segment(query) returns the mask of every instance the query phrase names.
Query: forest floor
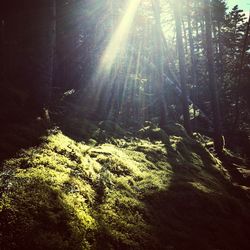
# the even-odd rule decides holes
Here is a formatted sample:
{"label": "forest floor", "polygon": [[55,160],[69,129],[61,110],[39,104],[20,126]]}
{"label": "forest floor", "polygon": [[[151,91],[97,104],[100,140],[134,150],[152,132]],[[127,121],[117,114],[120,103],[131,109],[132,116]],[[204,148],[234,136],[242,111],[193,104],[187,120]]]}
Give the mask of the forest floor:
{"label": "forest floor", "polygon": [[[42,132],[36,126],[28,127],[24,124],[17,129],[13,126],[13,140],[19,133],[20,143],[13,143],[10,135],[1,145],[2,159],[8,155],[8,159],[2,160],[0,179],[0,235],[1,249],[7,250],[18,249],[56,250],[61,249],[166,249],[170,250],[201,249],[240,250],[249,249],[250,241],[250,213],[249,168],[244,165],[244,161],[227,150],[221,160],[206,149],[207,139],[197,134],[195,138],[190,138],[180,124],[171,124],[163,130],[149,122],[135,134],[125,131],[114,123],[106,121],[92,126],[85,122],[86,127],[77,128],[90,135],[86,141],[77,141],[66,131],[62,132],[58,129],[48,130],[41,138]],[[12,146],[24,148],[14,155],[10,153],[17,149]],[[32,133],[37,135],[32,138]]]}

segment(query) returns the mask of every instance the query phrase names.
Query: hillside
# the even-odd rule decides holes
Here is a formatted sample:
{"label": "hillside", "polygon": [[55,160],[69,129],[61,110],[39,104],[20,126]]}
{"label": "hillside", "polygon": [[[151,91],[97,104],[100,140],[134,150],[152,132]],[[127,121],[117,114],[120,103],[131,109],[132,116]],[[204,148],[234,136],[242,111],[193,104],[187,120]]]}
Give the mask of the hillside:
{"label": "hillside", "polygon": [[233,183],[232,177],[220,161],[205,148],[205,143],[200,136],[196,135],[196,139],[188,137],[181,125],[174,124],[164,131],[150,123],[134,134],[119,131],[120,137],[105,136],[109,132],[99,128],[98,135],[86,142],[77,142],[56,129],[48,131],[47,135],[43,136],[39,145],[23,150],[13,157],[3,163],[0,178],[0,231],[1,249],[7,250],[18,249],[54,250],[61,249],[163,249],[173,250],[198,249],[244,250],[249,248],[250,240],[249,192],[247,187]]}

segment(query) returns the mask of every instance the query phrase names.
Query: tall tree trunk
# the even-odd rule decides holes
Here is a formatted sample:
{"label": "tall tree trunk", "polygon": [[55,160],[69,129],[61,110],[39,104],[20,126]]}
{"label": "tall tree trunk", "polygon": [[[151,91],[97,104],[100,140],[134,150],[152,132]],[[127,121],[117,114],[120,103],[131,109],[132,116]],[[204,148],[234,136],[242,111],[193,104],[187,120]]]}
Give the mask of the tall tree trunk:
{"label": "tall tree trunk", "polygon": [[[194,102],[197,101],[198,97],[197,80],[197,70],[196,72],[197,65],[194,45],[193,32],[191,21],[190,8],[191,10],[190,1],[191,0],[188,0],[188,10],[187,14],[188,28],[188,34],[190,51],[191,63],[191,80],[192,84],[194,87]],[[196,115],[196,109],[194,104],[193,106],[194,118]],[[195,127],[195,124],[194,125]]]}
{"label": "tall tree trunk", "polygon": [[50,80],[48,84],[48,95],[46,105],[48,108],[51,104],[51,103],[53,95],[53,90],[56,85],[57,62],[56,58],[57,34],[57,4],[56,0],[52,0],[51,5],[51,14],[52,18],[51,25],[51,39],[50,66],[51,64]]}
{"label": "tall tree trunk", "polygon": [[214,143],[215,149],[218,154],[221,154],[223,149],[223,144],[224,144],[223,140],[222,131],[220,111],[218,96],[217,86],[216,82],[214,64],[214,54],[212,40],[212,32],[211,11],[210,0],[204,0],[204,12],[205,16],[206,38],[207,66],[209,78],[209,84],[211,95],[211,99],[213,115],[214,131]]}
{"label": "tall tree trunk", "polygon": [[166,123],[166,119],[168,111],[167,108],[167,102],[166,98],[164,94],[164,76],[163,78],[164,72],[163,65],[163,60],[162,55],[163,57],[164,42],[162,34],[161,24],[160,11],[160,4],[159,0],[152,0],[152,5],[154,16],[156,23],[156,34],[155,32],[157,46],[160,50],[160,52],[158,60],[157,59],[158,64],[157,66],[159,70],[157,89],[157,93],[159,97],[160,101],[160,126],[164,126]]}
{"label": "tall tree trunk", "polygon": [[[201,39],[201,46],[203,49],[203,54],[205,54],[204,48],[205,50],[206,46],[206,39],[205,28],[204,21],[204,17],[201,13],[200,18],[200,23]],[[210,29],[211,31],[211,26]]]}
{"label": "tall tree trunk", "polygon": [[221,22],[219,21],[217,22],[218,32],[218,46],[219,50],[218,54],[219,64],[219,75],[221,83],[222,86],[224,82],[224,75],[223,58],[223,48],[221,38]]}
{"label": "tall tree trunk", "polygon": [[195,29],[196,43],[196,50],[198,55],[199,55],[202,49],[199,42],[199,21],[197,20],[195,20]]}
{"label": "tall tree trunk", "polygon": [[184,39],[184,50],[187,55],[188,53],[188,41],[186,29],[184,18],[182,18],[182,25],[183,29],[182,27]]}
{"label": "tall tree trunk", "polygon": [[6,20],[2,19],[0,24],[1,26],[1,32],[0,36],[1,34],[0,41],[0,73],[1,71],[0,76],[0,80],[6,80],[6,70],[5,63],[6,65],[5,58],[6,60],[5,55],[5,21]]}
{"label": "tall tree trunk", "polygon": [[185,63],[185,57],[183,41],[182,34],[181,18],[180,13],[180,1],[177,1],[174,5],[174,11],[176,27],[176,33],[177,45],[179,60],[180,80],[182,93],[181,97],[182,101],[183,111],[184,122],[184,126],[186,130],[189,135],[192,135],[192,131],[190,121],[189,106],[187,94],[186,80]]}

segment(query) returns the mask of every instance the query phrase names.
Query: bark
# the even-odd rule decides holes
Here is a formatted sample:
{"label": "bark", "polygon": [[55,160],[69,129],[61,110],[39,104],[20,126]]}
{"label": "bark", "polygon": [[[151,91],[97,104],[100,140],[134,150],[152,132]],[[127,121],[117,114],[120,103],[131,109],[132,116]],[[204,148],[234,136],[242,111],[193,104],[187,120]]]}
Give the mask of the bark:
{"label": "bark", "polygon": [[185,61],[185,57],[183,41],[182,34],[181,18],[180,13],[180,1],[179,1],[175,3],[174,10],[176,29],[177,49],[178,49],[179,63],[180,79],[182,94],[181,96],[183,109],[184,125],[184,126],[186,130],[189,135],[192,135],[192,131],[190,123],[189,105],[188,100],[187,93],[186,80]]}
{"label": "bark", "polygon": [[[191,80],[192,84],[194,87],[194,98],[197,102],[198,97],[197,82],[197,73],[196,71],[197,65],[195,52],[193,35],[193,31],[191,23],[190,7],[190,1],[188,0],[188,11],[187,15],[188,23],[188,34],[190,51],[191,63]],[[193,106],[194,118],[196,115],[196,109],[194,104]]]}
{"label": "bark", "polygon": [[51,105],[52,98],[53,94],[53,89],[56,85],[56,78],[57,62],[56,57],[57,33],[57,5],[56,0],[53,0],[51,3],[51,18],[52,16],[51,23],[51,50],[50,61],[51,69],[50,76],[50,80],[48,84],[48,90],[47,88],[48,94],[48,99],[46,103],[46,105],[47,107]]}
{"label": "bark", "polygon": [[209,85],[211,97],[211,101],[213,114],[214,132],[214,144],[217,154],[221,154],[222,153],[224,141],[223,140],[222,131],[220,111],[220,107],[219,104],[217,87],[215,75],[214,62],[214,54],[212,40],[212,32],[211,11],[210,0],[204,0],[204,12],[205,16],[206,40],[206,45],[207,63],[207,67],[209,79]]}
{"label": "bark", "polygon": [[161,57],[163,53],[162,53],[164,45],[164,41],[162,35],[161,23],[160,12],[160,4],[159,0],[152,0],[152,5],[154,16],[156,23],[156,35],[155,33],[157,47],[159,48],[161,53],[156,56],[159,56],[158,60],[158,64],[157,66],[159,69],[158,79],[157,90],[160,101],[160,126],[164,126],[166,123],[166,118],[168,113],[167,106],[167,102],[166,98],[164,94],[164,82],[163,73],[164,71]]}
{"label": "bark", "polygon": [[218,32],[218,39],[219,55],[218,53],[219,61],[219,73],[221,84],[223,84],[224,80],[224,75],[223,60],[222,42],[221,39],[221,22],[219,21],[217,22]]}
{"label": "bark", "polygon": [[188,40],[187,35],[185,22],[183,17],[182,19],[182,25],[183,29],[182,27],[184,39],[184,45],[185,53],[188,54]]}
{"label": "bark", "polygon": [[0,41],[0,80],[6,80],[6,71],[5,62],[6,64],[5,59],[5,21],[6,20],[2,19],[0,24],[1,26],[1,32],[0,36],[1,34]]}

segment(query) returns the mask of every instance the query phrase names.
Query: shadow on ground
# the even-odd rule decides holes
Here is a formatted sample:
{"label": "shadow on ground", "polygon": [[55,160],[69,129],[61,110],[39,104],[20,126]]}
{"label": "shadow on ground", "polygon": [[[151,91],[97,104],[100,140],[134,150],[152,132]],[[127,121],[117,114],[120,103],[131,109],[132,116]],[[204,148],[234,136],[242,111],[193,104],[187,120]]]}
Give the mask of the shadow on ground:
{"label": "shadow on ground", "polygon": [[249,207],[249,200],[241,200],[238,198],[245,195],[239,190],[233,194],[224,190],[220,194],[219,190],[209,190],[209,181],[196,179],[196,188],[192,180],[183,178],[181,166],[173,168],[174,172],[172,177],[171,184],[168,190],[156,193],[146,198],[145,203],[150,214],[150,218],[155,218],[149,222],[155,228],[153,233],[159,240],[159,245],[158,249],[185,250],[193,250],[197,249],[210,250],[214,249],[229,250],[248,250],[250,243],[250,230],[249,228],[250,218],[247,207]]}

